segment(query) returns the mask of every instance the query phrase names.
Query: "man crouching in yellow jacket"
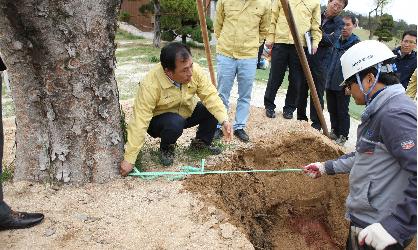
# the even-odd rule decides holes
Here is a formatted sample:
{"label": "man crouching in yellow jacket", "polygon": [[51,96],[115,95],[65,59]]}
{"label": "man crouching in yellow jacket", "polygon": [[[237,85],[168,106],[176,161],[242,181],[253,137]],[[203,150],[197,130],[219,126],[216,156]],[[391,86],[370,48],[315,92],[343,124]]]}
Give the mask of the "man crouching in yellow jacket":
{"label": "man crouching in yellow jacket", "polygon": [[232,136],[232,127],[228,119],[227,111],[218,95],[216,88],[211,84],[201,68],[193,63],[190,49],[181,43],[173,42],[161,49],[160,59],[161,63],[155,66],[146,76],[139,86],[134,102],[133,117],[127,127],[128,137],[125,147],[124,159],[121,163],[120,170],[121,175],[125,176],[132,170],[138,154],[144,143],[146,132],[155,138],[161,138],[160,149],[160,161],[165,166],[172,165],[174,156],[174,145],[184,129],[199,125],[196,136],[192,141],[190,147],[197,149],[207,149],[213,154],[219,154],[222,150],[211,145],[218,121],[223,127],[223,131],[228,141]]}

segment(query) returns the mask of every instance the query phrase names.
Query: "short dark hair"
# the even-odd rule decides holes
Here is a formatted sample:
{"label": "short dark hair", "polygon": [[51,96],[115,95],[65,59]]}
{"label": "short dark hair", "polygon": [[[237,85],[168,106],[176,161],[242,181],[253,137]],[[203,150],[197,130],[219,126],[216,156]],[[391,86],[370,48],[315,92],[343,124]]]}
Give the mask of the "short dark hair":
{"label": "short dark hair", "polygon": [[[387,86],[396,84],[400,83],[400,77],[399,79],[400,74],[395,72],[387,73],[385,73],[381,72],[379,76],[378,82],[379,82]],[[359,75],[361,82],[365,76],[370,73],[372,73],[376,78],[377,73],[377,69],[374,67],[370,67],[360,72],[359,71]],[[356,76],[357,75],[353,75],[345,81],[348,84],[353,82],[357,83]],[[391,64],[394,62],[393,59],[389,59],[385,61],[384,60],[383,64]]]}
{"label": "short dark hair", "polygon": [[343,19],[350,19],[351,20],[353,25],[356,25],[357,20],[355,16],[353,15],[347,15],[343,16]]}
{"label": "short dark hair", "polygon": [[417,31],[415,30],[407,30],[409,31],[405,31],[402,36],[402,41],[406,35],[408,35],[412,36],[417,37]]}
{"label": "short dark hair", "polygon": [[177,58],[179,58],[183,61],[186,60],[192,56],[191,52],[188,46],[185,45],[179,42],[171,42],[162,48],[160,56],[160,61],[163,68],[164,69],[166,69],[174,71],[176,67],[175,63]]}

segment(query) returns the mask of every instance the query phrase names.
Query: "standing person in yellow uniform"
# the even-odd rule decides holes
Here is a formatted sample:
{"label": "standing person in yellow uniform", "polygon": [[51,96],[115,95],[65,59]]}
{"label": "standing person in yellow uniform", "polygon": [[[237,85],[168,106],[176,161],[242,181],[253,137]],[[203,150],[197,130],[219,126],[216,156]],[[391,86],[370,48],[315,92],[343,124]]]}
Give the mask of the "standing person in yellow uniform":
{"label": "standing person in yellow uniform", "polygon": [[[228,120],[227,112],[219,97],[216,89],[209,81],[202,69],[192,61],[190,49],[181,43],[173,42],[161,49],[160,59],[161,63],[154,67],[140,84],[135,99],[133,110],[133,117],[127,127],[128,137],[125,148],[124,159],[121,163],[120,170],[121,175],[125,176],[132,170],[138,154],[144,144],[145,132],[155,138],[161,138],[160,149],[160,160],[162,165],[167,166],[172,165],[175,151],[174,145],[185,129],[198,125],[196,136],[189,147],[196,149],[207,149],[213,154],[219,154],[222,150],[211,145],[218,121],[222,125],[228,141],[232,135],[232,127]],[[197,102],[197,96],[201,101]]]}
{"label": "standing person in yellow uniform", "polygon": [[[272,8],[272,13],[271,24],[266,42],[267,46],[272,48],[271,69],[264,97],[264,104],[267,117],[272,118],[276,117],[275,110],[276,106],[274,102],[277,92],[283,81],[286,70],[289,66],[289,84],[283,109],[283,117],[286,119],[293,119],[293,113],[297,107],[298,94],[300,86],[305,79],[303,72],[291,32],[284,13],[280,0],[274,0]],[[310,53],[315,54],[319,43],[322,37],[320,27],[321,14],[320,9],[320,1],[316,0],[289,0],[289,4],[292,11],[299,34],[300,40],[304,42],[304,47],[307,47],[305,36],[305,32],[310,32],[312,39],[312,50]],[[304,53],[308,53],[306,48]]]}
{"label": "standing person in yellow uniform", "polygon": [[410,99],[416,100],[417,98],[417,70],[416,68],[410,79],[408,86],[406,90],[406,94],[410,97],[412,98]]}
{"label": "standing person in yellow uniform", "polygon": [[[249,142],[250,138],[244,129],[248,120],[253,82],[255,78],[258,49],[268,32],[268,28],[270,23],[271,0],[218,0],[216,18],[214,26],[217,42],[216,51],[218,92],[223,102],[227,109],[229,108],[229,96],[236,76],[238,84],[238,97],[235,117],[235,121],[233,125],[234,135],[244,142]],[[218,129],[216,137],[222,136],[222,131]]]}

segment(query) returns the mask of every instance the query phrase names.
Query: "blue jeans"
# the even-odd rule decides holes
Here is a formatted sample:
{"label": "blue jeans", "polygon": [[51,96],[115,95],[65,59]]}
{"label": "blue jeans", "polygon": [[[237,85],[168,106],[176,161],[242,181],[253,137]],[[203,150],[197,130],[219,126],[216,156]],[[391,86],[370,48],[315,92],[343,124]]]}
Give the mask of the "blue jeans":
{"label": "blue jeans", "polygon": [[235,118],[233,126],[233,130],[244,129],[248,119],[249,115],[250,103],[253,84],[255,78],[257,59],[256,57],[248,59],[236,59],[217,54],[216,61],[217,59],[217,79],[219,96],[228,110],[229,108],[229,100],[230,94],[234,81],[235,77],[237,77],[239,99],[238,97]]}

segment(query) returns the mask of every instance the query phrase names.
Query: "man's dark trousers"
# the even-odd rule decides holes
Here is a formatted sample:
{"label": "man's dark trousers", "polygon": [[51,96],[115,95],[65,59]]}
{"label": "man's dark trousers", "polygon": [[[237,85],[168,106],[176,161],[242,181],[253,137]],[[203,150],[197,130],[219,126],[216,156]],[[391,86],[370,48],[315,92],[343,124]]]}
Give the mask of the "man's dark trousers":
{"label": "man's dark trousers", "polygon": [[[315,55],[307,55],[309,65],[314,82],[318,96],[322,108],[323,110],[324,105],[323,96],[324,96],[326,77],[326,70],[324,64],[323,66],[325,56],[328,50],[319,48]],[[297,119],[307,121],[306,111],[308,94],[309,89],[308,84],[305,77],[300,86],[298,103],[297,108]],[[312,123],[312,127],[319,129],[321,128],[321,124],[318,116],[313,102],[312,97],[310,97],[310,119]]]}
{"label": "man's dark trousers", "polygon": [[293,113],[297,106],[298,96],[298,92],[304,78],[303,76],[303,72],[295,46],[291,44],[274,43],[272,50],[272,57],[270,73],[264,97],[264,103],[265,109],[275,110],[276,106],[274,102],[278,90],[282,84],[287,67],[289,67],[289,84],[283,109],[283,112],[289,113]]}
{"label": "man's dark trousers", "polygon": [[186,119],[176,113],[172,113],[170,112],[161,114],[152,118],[148,130],[148,134],[155,138],[161,138],[160,149],[168,149],[170,145],[175,144],[177,140],[182,134],[183,130],[194,126],[199,125],[196,135],[196,138],[200,139],[208,145],[211,145],[217,125],[218,121],[216,119],[207,109],[201,102],[198,102],[195,109],[190,117]]}
{"label": "man's dark trousers", "polygon": [[336,91],[337,90],[332,90],[326,89],[326,96],[328,111],[330,115],[331,128],[338,137],[341,136],[348,137],[350,127],[349,104],[350,100],[350,96],[346,95],[344,90]]}

